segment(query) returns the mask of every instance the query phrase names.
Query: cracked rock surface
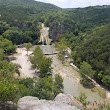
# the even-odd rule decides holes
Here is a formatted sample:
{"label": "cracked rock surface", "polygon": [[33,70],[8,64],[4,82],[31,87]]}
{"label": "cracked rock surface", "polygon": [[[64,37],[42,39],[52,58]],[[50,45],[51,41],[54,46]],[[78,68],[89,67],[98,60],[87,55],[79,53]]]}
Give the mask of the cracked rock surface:
{"label": "cracked rock surface", "polygon": [[81,103],[80,103],[70,96],[68,96],[64,94],[59,94],[59,96],[58,94],[54,100],[40,100],[36,97],[27,96],[20,99],[19,98],[18,105],[18,110],[81,110],[82,108],[82,107]]}

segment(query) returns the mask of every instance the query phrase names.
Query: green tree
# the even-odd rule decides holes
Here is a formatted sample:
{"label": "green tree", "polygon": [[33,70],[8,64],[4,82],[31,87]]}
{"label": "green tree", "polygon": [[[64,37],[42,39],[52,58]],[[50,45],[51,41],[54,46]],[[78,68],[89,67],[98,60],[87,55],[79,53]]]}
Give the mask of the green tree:
{"label": "green tree", "polygon": [[0,35],[4,34],[2,33],[9,29],[10,25],[5,22],[0,21]]}
{"label": "green tree", "polygon": [[25,43],[24,45],[27,50],[27,56],[28,54],[29,49],[33,46],[32,45],[31,43]]}
{"label": "green tree", "polygon": [[16,46],[12,44],[12,42],[4,38],[2,37],[4,36],[0,36],[0,48],[2,48],[5,54],[11,54],[15,52],[16,50]]}
{"label": "green tree", "polygon": [[52,61],[51,58],[46,58],[46,57],[42,59],[41,58],[40,64],[39,62],[38,67],[40,71],[40,76],[41,78],[46,77],[50,75],[51,75],[51,65]]}
{"label": "green tree", "polygon": [[[82,34],[83,38],[82,36],[82,41],[79,42],[79,44],[77,44],[75,49],[73,50],[76,50],[77,54],[73,57],[75,63],[79,68],[82,61],[84,61],[88,62],[92,67],[93,70],[95,70],[95,75],[94,79],[99,83],[107,87],[108,89],[109,87],[109,82],[108,84],[109,80],[110,70],[109,66],[110,64],[110,55],[109,57],[110,51],[110,39],[109,41],[110,37],[110,24],[106,24],[106,25],[99,26],[88,32]],[[91,77],[92,73],[90,76]]]}
{"label": "green tree", "polygon": [[54,94],[56,97],[59,93],[63,93],[63,88],[64,88],[63,84],[63,80],[61,76],[58,74],[57,75],[56,73],[55,78],[53,89]]}
{"label": "green tree", "polygon": [[106,87],[110,89],[110,76],[109,75],[105,75],[104,77],[103,75],[102,81]]}
{"label": "green tree", "polygon": [[92,79],[94,76],[95,72],[93,71],[91,66],[89,66],[91,65],[86,62],[83,62],[80,67],[80,73],[82,77],[81,84],[82,82],[83,86],[91,88],[94,87],[94,83],[93,83]]}
{"label": "green tree", "polygon": [[3,33],[3,37],[13,42],[13,44],[18,44],[16,45],[22,44],[24,39],[22,31],[20,29],[12,28],[11,30],[11,28]]}
{"label": "green tree", "polygon": [[0,101],[3,102],[11,101],[15,101],[19,92],[19,88],[17,84],[15,84],[12,82],[6,79],[2,79],[4,80],[0,81]]}
{"label": "green tree", "polygon": [[79,100],[84,106],[86,109],[87,101],[87,95],[86,97],[85,93],[80,93],[79,98]]}
{"label": "green tree", "polygon": [[19,80],[19,84],[22,84],[26,86],[27,88],[32,89],[33,89],[33,86],[34,82],[32,78],[25,78],[27,79],[23,79]]}
{"label": "green tree", "polygon": [[19,97],[16,99],[18,99],[25,96],[31,96],[32,94],[32,89],[29,88],[24,85],[26,84],[20,84],[22,83],[19,84],[18,82],[19,92],[19,93],[17,97]]}
{"label": "green tree", "polygon": [[57,47],[59,51],[65,51],[68,47],[68,46],[67,42],[64,36],[62,34],[61,36],[58,43],[56,44],[56,48]]}
{"label": "green tree", "polygon": [[4,56],[4,52],[3,49],[0,48],[0,61],[3,60]]}
{"label": "green tree", "polygon": [[61,38],[60,38],[58,43],[56,43],[56,46],[59,52],[58,57],[59,55],[59,59],[63,62],[65,59],[65,52],[66,52],[68,47],[68,43],[67,42],[69,41],[66,40],[64,35],[61,35]]}
{"label": "green tree", "polygon": [[35,55],[31,57],[30,60],[32,64],[33,64],[35,68],[38,67],[36,68],[40,70],[40,74],[39,75],[41,78],[46,77],[51,75],[51,68],[52,70],[51,65],[52,61],[51,58],[48,58],[45,56],[40,48],[41,47],[37,47],[33,53]]}
{"label": "green tree", "polygon": [[88,77],[93,78],[95,73],[92,69],[91,65],[86,62],[83,62],[80,67],[80,72],[82,76],[90,76]]}
{"label": "green tree", "polygon": [[42,51],[39,46],[37,47],[36,48],[33,53],[35,55],[31,57],[30,58],[31,63],[35,66],[33,67],[38,67],[38,66],[40,62],[44,57],[44,55]]}
{"label": "green tree", "polygon": [[0,77],[4,77],[7,78],[5,77],[10,78],[8,77],[13,78],[13,76],[15,73],[19,75],[20,76],[19,68],[21,68],[21,66],[17,64],[16,64],[3,60],[4,61],[0,61]]}
{"label": "green tree", "polygon": [[52,91],[53,91],[53,78],[51,77],[46,77],[42,78],[39,78],[35,85],[34,89],[33,90],[32,95],[39,98],[40,99],[45,99],[50,100],[54,98],[54,95]]}

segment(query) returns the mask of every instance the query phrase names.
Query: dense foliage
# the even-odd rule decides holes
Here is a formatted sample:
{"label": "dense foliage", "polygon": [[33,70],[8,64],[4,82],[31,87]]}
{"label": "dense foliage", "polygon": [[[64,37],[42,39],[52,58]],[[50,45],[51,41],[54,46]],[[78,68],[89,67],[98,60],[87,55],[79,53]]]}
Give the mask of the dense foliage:
{"label": "dense foliage", "polygon": [[30,60],[34,67],[38,69],[39,69],[40,73],[39,76],[42,78],[48,76],[52,75],[51,74],[51,65],[52,61],[51,58],[47,58],[43,53],[39,46],[35,49],[34,54],[35,55],[31,57]]}
{"label": "dense foliage", "polygon": [[[27,95],[32,95],[41,98],[51,99],[59,93],[62,92],[63,87],[62,83],[62,79],[60,76],[56,76],[54,82],[51,76],[51,64],[52,62],[50,58],[45,57],[39,47],[34,51],[34,55],[31,59],[31,61],[35,67],[39,69],[40,73],[39,74],[40,78],[38,79],[38,83],[34,82],[30,79],[26,79],[21,81],[16,81],[13,77],[13,73],[15,73],[18,68],[16,68],[17,66],[9,62],[5,59],[7,55],[15,53],[16,48],[14,44],[18,45],[24,43],[30,42],[34,44],[38,43],[40,32],[39,22],[44,22],[46,26],[50,26],[50,36],[54,41],[58,41],[60,36],[62,36],[61,42],[59,42],[60,49],[66,49],[65,42],[69,41],[68,45],[72,50],[72,56],[76,65],[81,68],[82,72],[87,75],[93,78],[101,84],[105,86],[110,89],[110,67],[109,69],[110,61],[110,6],[99,6],[83,8],[71,9],[61,9],[53,5],[43,3],[32,0],[16,0],[16,2],[13,0],[0,0],[0,89],[3,89],[0,92],[0,101],[6,101],[10,100],[11,101],[15,100],[14,97],[17,93],[19,97]],[[33,83],[35,83],[35,91],[33,88]],[[64,57],[60,56],[62,59]]]}
{"label": "dense foliage", "polygon": [[[3,51],[3,53],[7,54],[11,54],[15,52],[16,50],[16,46],[12,44],[12,42],[6,39],[4,39],[1,35],[0,38],[0,49],[4,50]],[[2,56],[2,51],[1,54]]]}
{"label": "dense foliage", "polygon": [[41,3],[42,2],[37,2],[33,0],[16,0],[16,2],[13,0],[0,0],[0,34],[2,35],[4,32],[4,37],[10,39],[8,40],[12,40],[12,42],[16,44],[20,44],[26,42],[31,42],[35,44],[37,43],[40,32],[39,34],[39,22],[43,22],[45,17],[44,16],[45,14],[50,12],[50,13],[54,10],[61,9],[53,5]]}
{"label": "dense foliage", "polygon": [[7,61],[7,56],[11,54],[15,53],[16,49],[16,46],[12,44],[12,42],[4,38],[2,37],[4,36],[0,36],[0,103],[0,107],[3,106],[4,108],[4,105],[1,105],[2,104],[8,102],[6,101],[11,101],[16,102],[18,99],[19,98],[22,96],[23,96],[21,92],[19,91],[22,90],[25,86],[18,84],[17,79],[16,81],[14,77],[13,77],[15,73],[18,73],[19,72],[18,68],[19,68],[17,64],[13,64],[13,63]]}
{"label": "dense foliage", "polygon": [[57,74],[56,73],[55,78],[52,78],[52,70],[51,66],[52,60],[44,55],[42,51],[38,45],[36,48],[37,49],[35,49],[33,54],[34,54],[30,59],[31,62],[35,68],[37,68],[36,74],[40,77],[39,78],[35,84],[34,89],[33,87],[32,95],[37,97],[41,99],[54,99],[58,94],[63,92],[63,80],[61,76]]}
{"label": "dense foliage", "polygon": [[[4,32],[10,28],[8,27],[16,27],[20,29],[19,32],[23,34],[22,36],[23,38],[21,42],[18,40],[20,42],[13,42],[17,44],[24,42],[29,42],[36,43],[38,42],[39,32],[39,22],[43,22],[48,26],[50,27],[50,37],[55,41],[57,41],[60,35],[65,33],[70,34],[73,36],[78,36],[81,32],[85,32],[96,26],[98,26],[110,22],[110,15],[109,10],[110,12],[110,6],[100,6],[83,8],[71,9],[62,9],[57,7],[53,5],[43,3],[32,0],[16,0],[16,2],[15,2],[12,0],[0,0],[0,21],[8,23],[6,24],[2,23],[3,25],[1,29],[0,34]],[[5,31],[2,30],[4,29]],[[1,28],[1,24],[0,26]]]}
{"label": "dense foliage", "polygon": [[76,64],[79,66],[81,63],[81,62],[85,61],[89,63],[90,65],[91,63],[92,69],[96,71],[95,74],[93,74],[91,73],[98,82],[103,83],[103,85],[104,85],[110,89],[109,86],[110,88],[110,71],[109,67],[110,63],[110,24],[109,24],[107,25],[106,25],[96,28],[93,30],[88,34],[86,34],[85,40],[82,42],[80,46],[76,48],[76,52],[75,56],[73,56],[75,63]]}
{"label": "dense foliage", "polygon": [[[18,99],[24,96],[35,96],[39,98],[40,99],[45,99],[49,100],[50,99],[54,99],[56,95],[63,92],[63,80],[61,76],[57,75],[55,75],[55,78],[52,78],[51,71],[51,59],[47,58],[46,57],[42,52],[40,48],[38,46],[35,50],[33,58],[38,58],[38,59],[34,61],[38,61],[34,64],[39,66],[36,66],[39,68],[40,72],[39,78],[33,78],[35,79],[30,78],[22,79],[16,79],[14,76],[15,73],[18,72],[18,68],[19,69],[17,65],[7,61],[4,56],[5,54],[1,47],[0,52],[1,50],[0,58],[0,107],[2,106],[1,104],[6,103],[8,102],[6,101],[11,101],[15,103],[19,100]],[[35,53],[39,51],[39,52],[41,54]],[[41,59],[39,59],[39,54],[41,57]],[[3,42],[1,43],[4,43],[4,39]],[[6,41],[8,41],[7,39]]]}

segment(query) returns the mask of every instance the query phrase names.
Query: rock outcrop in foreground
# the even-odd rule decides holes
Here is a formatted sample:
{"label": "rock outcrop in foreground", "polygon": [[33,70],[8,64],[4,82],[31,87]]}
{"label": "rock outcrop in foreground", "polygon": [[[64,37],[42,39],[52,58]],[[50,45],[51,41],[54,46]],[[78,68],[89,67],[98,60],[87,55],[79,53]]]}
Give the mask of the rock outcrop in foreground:
{"label": "rock outcrop in foreground", "polygon": [[28,96],[21,98],[18,102],[18,110],[80,110],[82,109],[82,105],[75,99],[70,96],[64,95],[65,94],[60,94],[57,96],[56,97],[53,101],[41,100],[37,99],[39,98]]}

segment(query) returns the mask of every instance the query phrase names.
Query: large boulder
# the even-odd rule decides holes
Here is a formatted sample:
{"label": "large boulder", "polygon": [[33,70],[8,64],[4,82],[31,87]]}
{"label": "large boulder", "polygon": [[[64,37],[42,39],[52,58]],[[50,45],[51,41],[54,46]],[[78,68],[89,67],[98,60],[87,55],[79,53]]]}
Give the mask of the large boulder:
{"label": "large boulder", "polygon": [[81,105],[79,103],[77,104],[76,105],[77,101],[76,103],[73,97],[73,100],[72,97],[64,95],[65,94],[59,94],[53,101],[41,100],[37,99],[39,98],[28,96],[21,98],[18,102],[18,110],[80,110],[78,107],[78,106],[74,106],[79,104],[80,106],[79,107],[81,108]]}
{"label": "large boulder", "polygon": [[80,102],[73,97],[74,96],[67,95],[60,93],[59,96],[58,94],[54,100],[58,102],[61,102],[65,104],[70,104],[68,105],[74,106],[80,109],[84,108],[82,107],[84,106],[80,103],[82,102]]}

